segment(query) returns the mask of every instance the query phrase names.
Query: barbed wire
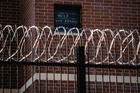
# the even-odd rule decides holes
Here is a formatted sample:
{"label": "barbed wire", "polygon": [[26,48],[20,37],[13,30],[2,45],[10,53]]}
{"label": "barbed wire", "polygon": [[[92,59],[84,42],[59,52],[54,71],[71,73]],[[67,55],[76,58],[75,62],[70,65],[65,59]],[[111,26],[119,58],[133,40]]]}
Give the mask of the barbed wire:
{"label": "barbed wire", "polygon": [[[55,62],[60,62],[68,60],[68,61],[72,63],[75,62],[75,54],[76,56],[75,50],[77,46],[81,45],[85,46],[85,49],[86,63],[91,62],[89,63],[100,64],[105,64],[103,63],[112,64],[117,63],[121,65],[126,64],[136,65],[140,65],[139,58],[140,60],[140,32],[137,30],[126,30],[122,29],[118,30],[104,29],[80,29],[76,28],[66,29],[67,28],[61,26],[56,28],[55,30],[52,30],[52,28],[48,26],[41,27],[33,26],[28,27],[24,26],[12,27],[11,25],[7,25],[3,27],[0,24],[0,44],[1,42],[0,49],[0,59],[3,61],[13,60],[21,62],[28,59],[34,62],[38,61],[38,60],[46,62],[52,61]],[[14,49],[12,49],[12,43],[15,43],[16,45]],[[2,55],[6,52],[7,55]]]}

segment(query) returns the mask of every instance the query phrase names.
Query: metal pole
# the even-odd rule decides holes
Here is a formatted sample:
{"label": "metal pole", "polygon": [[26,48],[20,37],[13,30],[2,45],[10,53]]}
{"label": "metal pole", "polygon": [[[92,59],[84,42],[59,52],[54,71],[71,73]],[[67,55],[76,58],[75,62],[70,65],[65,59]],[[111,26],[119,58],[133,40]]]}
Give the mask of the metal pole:
{"label": "metal pole", "polygon": [[85,74],[86,76],[85,67],[85,57],[84,53],[85,55],[84,50],[84,46],[79,46],[77,49],[77,65],[78,63],[77,70],[77,93],[86,93],[86,81]]}

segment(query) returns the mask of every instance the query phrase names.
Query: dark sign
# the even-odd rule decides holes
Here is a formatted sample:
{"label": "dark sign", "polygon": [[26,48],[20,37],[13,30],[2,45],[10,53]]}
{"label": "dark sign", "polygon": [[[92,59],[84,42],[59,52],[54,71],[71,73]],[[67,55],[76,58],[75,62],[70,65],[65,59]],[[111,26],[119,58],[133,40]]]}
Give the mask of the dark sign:
{"label": "dark sign", "polygon": [[63,26],[67,28],[67,30],[74,27],[80,28],[81,24],[80,23],[80,7],[78,6],[62,5],[55,5],[55,14],[54,12],[55,20],[55,27]]}
{"label": "dark sign", "polygon": [[77,13],[68,11],[57,11],[55,17],[56,15],[55,20],[56,27],[57,26],[64,26],[69,27],[78,26],[78,20],[79,22]]}

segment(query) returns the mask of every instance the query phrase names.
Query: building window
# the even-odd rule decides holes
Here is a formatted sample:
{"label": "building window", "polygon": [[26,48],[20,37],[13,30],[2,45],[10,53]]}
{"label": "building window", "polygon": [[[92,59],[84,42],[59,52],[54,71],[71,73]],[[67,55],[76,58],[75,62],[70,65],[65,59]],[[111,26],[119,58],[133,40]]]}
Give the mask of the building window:
{"label": "building window", "polygon": [[[81,6],[79,5],[65,5],[55,4],[54,7],[54,20],[55,28],[58,27],[62,26],[65,27],[65,28],[67,32],[72,28],[76,27],[77,28],[81,28],[81,19],[80,21],[81,17],[80,19],[81,13],[80,15],[81,11],[80,13],[81,9]],[[64,30],[62,29],[60,29],[56,32],[59,32],[64,33]],[[75,30],[70,31],[73,33],[77,33],[77,31]]]}

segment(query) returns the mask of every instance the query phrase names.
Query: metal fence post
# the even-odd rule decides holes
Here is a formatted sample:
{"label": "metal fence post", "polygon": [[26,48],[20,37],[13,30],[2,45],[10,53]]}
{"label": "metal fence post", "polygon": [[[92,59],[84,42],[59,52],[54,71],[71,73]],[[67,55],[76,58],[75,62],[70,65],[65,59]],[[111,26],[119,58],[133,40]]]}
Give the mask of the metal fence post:
{"label": "metal fence post", "polygon": [[77,93],[86,93],[86,81],[85,78],[86,80],[85,75],[86,77],[85,68],[85,59],[84,46],[79,46],[77,49],[77,65],[78,63],[77,70]]}

